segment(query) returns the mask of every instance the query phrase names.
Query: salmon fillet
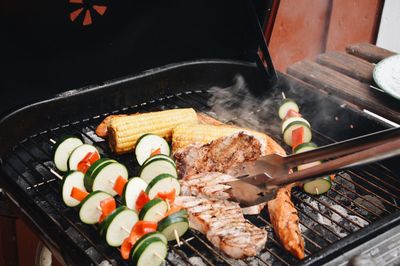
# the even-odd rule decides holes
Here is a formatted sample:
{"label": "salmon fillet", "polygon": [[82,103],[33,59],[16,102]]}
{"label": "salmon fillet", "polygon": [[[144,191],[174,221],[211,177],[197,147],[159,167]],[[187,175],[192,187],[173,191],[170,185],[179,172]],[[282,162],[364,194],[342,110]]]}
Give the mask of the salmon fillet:
{"label": "salmon fillet", "polygon": [[264,247],[267,240],[267,232],[263,229],[258,228],[245,219],[238,204],[230,201],[218,199],[204,198],[199,198],[191,196],[180,196],[175,199],[175,204],[181,206],[187,210],[189,215],[189,221],[190,227],[206,235],[207,239],[217,248],[224,252],[227,256],[237,259],[242,259],[250,256],[254,256]]}

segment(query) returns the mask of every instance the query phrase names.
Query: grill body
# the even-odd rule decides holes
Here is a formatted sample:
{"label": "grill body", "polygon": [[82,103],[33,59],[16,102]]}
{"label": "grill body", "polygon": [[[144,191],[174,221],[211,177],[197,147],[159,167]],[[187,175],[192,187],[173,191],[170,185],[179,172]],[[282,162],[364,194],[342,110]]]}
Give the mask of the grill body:
{"label": "grill body", "polygon": [[[230,123],[265,131],[281,143],[280,122],[276,112],[282,90],[302,106],[302,113],[313,125],[314,140],[318,146],[384,129],[386,126],[354,109],[343,100],[334,97],[280,73],[278,89],[269,90],[262,74],[255,64],[237,61],[217,60],[201,60],[177,64],[155,69],[136,75],[63,93],[53,98],[27,106],[8,115],[0,121],[0,138],[3,144],[0,148],[1,162],[1,172],[0,181],[8,197],[18,208],[20,213],[56,255],[69,264],[79,265],[98,264],[104,261],[124,265],[117,249],[111,248],[99,237],[96,226],[86,226],[79,221],[78,210],[63,206],[60,194],[61,183],[52,172],[51,139],[56,139],[66,134],[81,133],[87,142],[97,145],[104,156],[115,158],[128,166],[131,177],[139,173],[130,154],[118,156],[111,154],[105,141],[96,137],[93,130],[108,114],[144,112],[175,108],[190,107]],[[251,222],[268,230],[268,244],[259,256],[241,261],[231,260],[219,252],[201,235],[192,231],[183,237],[183,246],[170,245],[170,252],[166,263],[171,265],[194,264],[199,261],[209,265],[244,264],[256,263],[263,265],[321,264],[400,223],[399,190],[400,184],[397,178],[399,160],[395,158],[380,164],[375,164],[356,171],[340,173],[335,179],[333,189],[325,196],[308,196],[299,189],[293,190],[292,197],[300,216],[301,227],[306,243],[306,260],[299,261],[284,250],[275,237],[265,209],[259,216],[248,216]],[[247,86],[255,96],[248,99],[251,104],[221,118],[213,112],[209,88],[217,86],[221,89],[231,86],[238,74],[247,82]],[[245,95],[233,95],[231,101],[239,103]],[[247,118],[251,115],[255,116],[258,122]]]}

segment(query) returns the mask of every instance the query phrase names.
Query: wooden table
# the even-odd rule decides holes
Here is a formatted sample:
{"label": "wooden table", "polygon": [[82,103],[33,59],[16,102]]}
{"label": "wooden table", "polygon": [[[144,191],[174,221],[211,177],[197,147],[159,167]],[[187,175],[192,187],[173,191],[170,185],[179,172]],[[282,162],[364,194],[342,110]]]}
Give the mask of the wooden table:
{"label": "wooden table", "polygon": [[378,86],[374,82],[372,76],[372,72],[374,68],[374,64],[387,57],[395,54],[395,53],[371,44],[363,43],[350,45],[346,48],[346,52],[328,52],[317,56],[315,61],[305,60],[296,63],[288,67],[287,73],[313,86],[324,90],[328,93],[341,98],[362,110],[366,109],[394,122],[400,123],[400,101],[395,99],[383,92],[373,88]]}

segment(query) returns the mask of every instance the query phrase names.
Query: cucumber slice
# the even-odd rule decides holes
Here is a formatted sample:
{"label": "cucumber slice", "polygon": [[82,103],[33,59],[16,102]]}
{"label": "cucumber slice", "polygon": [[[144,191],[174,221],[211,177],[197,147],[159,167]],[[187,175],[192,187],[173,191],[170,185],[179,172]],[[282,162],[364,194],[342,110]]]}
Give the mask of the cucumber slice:
{"label": "cucumber slice", "polygon": [[85,179],[85,186],[89,191],[93,191],[98,190],[106,192],[114,196],[118,194],[113,188],[116,179],[120,176],[128,180],[128,171],[126,167],[122,164],[117,162],[106,162],[98,167],[93,174],[89,177]]}
{"label": "cucumber slice", "polygon": [[70,171],[73,170],[77,170],[77,169],[79,162],[81,162],[89,152],[95,152],[99,153],[97,149],[97,148],[92,145],[88,144],[82,144],[74,149],[71,153],[68,159],[68,168]]}
{"label": "cucumber slice", "polygon": [[154,155],[148,158],[143,164],[143,166],[152,161],[155,159],[162,158],[168,160],[176,166],[176,165],[173,159],[170,157],[166,155],[162,154],[156,154],[158,155]]}
{"label": "cucumber slice", "polygon": [[159,231],[165,236],[168,241],[171,241],[176,239],[175,230],[178,237],[181,237],[187,231],[189,227],[189,223],[187,218],[180,216],[168,216],[161,220],[158,224],[158,231]]}
{"label": "cucumber slice", "polygon": [[131,257],[132,259],[133,265],[142,266],[146,266],[153,265],[151,266],[161,265],[164,261],[167,255],[168,248],[166,244],[161,240],[157,238],[151,238],[144,241],[136,251],[137,252],[133,252]]}
{"label": "cucumber slice", "polygon": [[62,138],[55,144],[55,145],[53,149],[53,157],[55,165],[57,169],[65,173],[68,169],[68,159],[73,150],[79,146],[83,144],[82,140],[79,138],[75,136],[66,136]]}
{"label": "cucumber slice", "polygon": [[107,165],[112,164],[110,163],[116,162],[115,160],[104,158],[105,159],[100,159],[93,164],[88,170],[85,174],[84,179],[84,184],[87,191],[91,192],[92,190],[93,183],[94,179],[93,177],[97,175],[100,171],[102,169]]}
{"label": "cucumber slice", "polygon": [[288,111],[291,109],[297,112],[299,112],[299,108],[297,104],[296,104],[294,100],[287,98],[285,99],[284,99],[279,109],[278,113],[280,118],[283,119],[286,117]]}
{"label": "cucumber slice", "polygon": [[132,257],[132,256],[145,241],[149,239],[154,238],[161,240],[164,244],[167,244],[168,241],[164,235],[157,231],[155,232],[153,232],[146,234],[145,235],[138,239],[132,248],[130,253],[130,257]]}
{"label": "cucumber slice", "polygon": [[170,175],[171,174],[160,174],[151,181],[148,185],[146,191],[146,192],[151,200],[152,199],[160,192],[169,192],[175,189],[175,195],[179,197],[181,187],[179,182],[175,177]]}
{"label": "cucumber slice", "polygon": [[137,142],[136,146],[135,151],[136,158],[139,164],[140,165],[141,165],[150,157],[152,152],[158,149],[160,149],[160,154],[170,155],[170,148],[166,140],[163,138],[157,135],[151,134],[146,134],[142,136],[141,136]]}
{"label": "cucumber slice", "polygon": [[74,207],[79,205],[80,201],[77,200],[71,197],[71,192],[73,187],[76,187],[84,191],[86,191],[84,184],[84,174],[81,172],[77,171],[73,171],[63,178],[62,189],[62,198],[64,203],[69,207]]}
{"label": "cucumber slice", "polygon": [[81,207],[79,211],[79,216],[82,222],[88,224],[94,224],[98,222],[100,217],[102,213],[100,209],[99,209],[101,201],[111,197],[113,196],[103,191],[95,191],[91,193],[81,202],[80,207],[81,205]]}
{"label": "cucumber slice", "polygon": [[332,186],[331,179],[329,176],[325,176],[325,177],[318,178],[314,180],[310,181],[309,181],[303,185],[303,188],[305,192],[309,194],[316,195],[322,194],[327,192],[331,187]]}
{"label": "cucumber slice", "polygon": [[142,210],[141,210],[139,214],[139,218],[140,220],[156,222],[160,221],[164,216],[168,209],[168,207],[167,203],[163,200],[159,198],[155,198],[146,203]]}
{"label": "cucumber slice", "polygon": [[92,164],[88,169],[85,174],[85,177],[90,177],[97,169],[97,168],[105,163],[110,162],[115,162],[117,161],[109,158],[101,158]]}
{"label": "cucumber slice", "polygon": [[284,142],[290,146],[292,146],[292,131],[297,128],[302,127],[304,128],[304,137],[303,141],[306,142],[310,142],[312,138],[312,134],[311,129],[308,124],[301,121],[294,121],[287,125],[285,130],[283,133]]}
{"label": "cucumber slice", "polygon": [[142,190],[146,192],[147,184],[143,179],[142,179],[138,177],[133,177],[128,181],[123,190],[122,197],[122,202],[125,206],[129,208],[129,209],[136,210],[136,202],[139,195]]}
{"label": "cucumber slice", "polygon": [[305,119],[301,117],[291,117],[289,118],[282,123],[282,125],[281,130],[283,134],[284,132],[290,123],[291,124],[293,122],[300,122],[304,123],[309,127],[311,128],[311,126],[309,122]]}
{"label": "cucumber slice", "polygon": [[[294,152],[296,154],[308,151],[313,150],[317,148],[317,145],[311,142],[307,142],[298,145],[295,147]],[[297,170],[299,171],[315,166],[320,164],[322,162],[320,161],[314,161],[316,162],[312,162],[305,164],[297,166]]]}
{"label": "cucumber slice", "polygon": [[308,151],[313,150],[319,147],[314,143],[312,142],[306,142],[301,144],[300,144],[295,147],[293,151],[296,154]]}
{"label": "cucumber slice", "polygon": [[164,174],[169,174],[174,177],[177,178],[177,171],[174,163],[172,163],[167,159],[159,158],[151,161],[147,164],[143,166],[141,171],[140,173],[140,177],[148,183],[149,183],[156,177],[161,174],[166,173]]}
{"label": "cucumber slice", "polygon": [[136,212],[125,207],[126,206],[121,206],[116,209],[109,215],[105,219],[100,226],[100,233],[105,239],[108,245],[115,247],[121,246],[121,245],[125,238],[129,236],[131,230],[138,220],[138,216]]}

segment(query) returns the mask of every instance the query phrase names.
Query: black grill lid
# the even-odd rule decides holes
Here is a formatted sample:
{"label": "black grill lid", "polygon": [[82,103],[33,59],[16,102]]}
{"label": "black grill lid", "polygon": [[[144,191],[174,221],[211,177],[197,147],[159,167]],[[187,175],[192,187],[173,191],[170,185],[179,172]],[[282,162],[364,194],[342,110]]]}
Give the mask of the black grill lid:
{"label": "black grill lid", "polygon": [[[255,30],[254,17],[255,10],[260,21],[264,21],[267,10],[273,0],[167,0],[130,1],[126,0],[113,1],[109,0],[67,0],[59,1],[3,0],[1,25],[5,26],[6,44],[5,74],[1,86],[9,97],[2,97],[1,111],[17,104],[25,103],[43,97],[124,76],[167,64],[197,59],[211,58],[234,59],[255,62],[260,39]],[[253,4],[256,8],[252,10],[249,4]]]}

